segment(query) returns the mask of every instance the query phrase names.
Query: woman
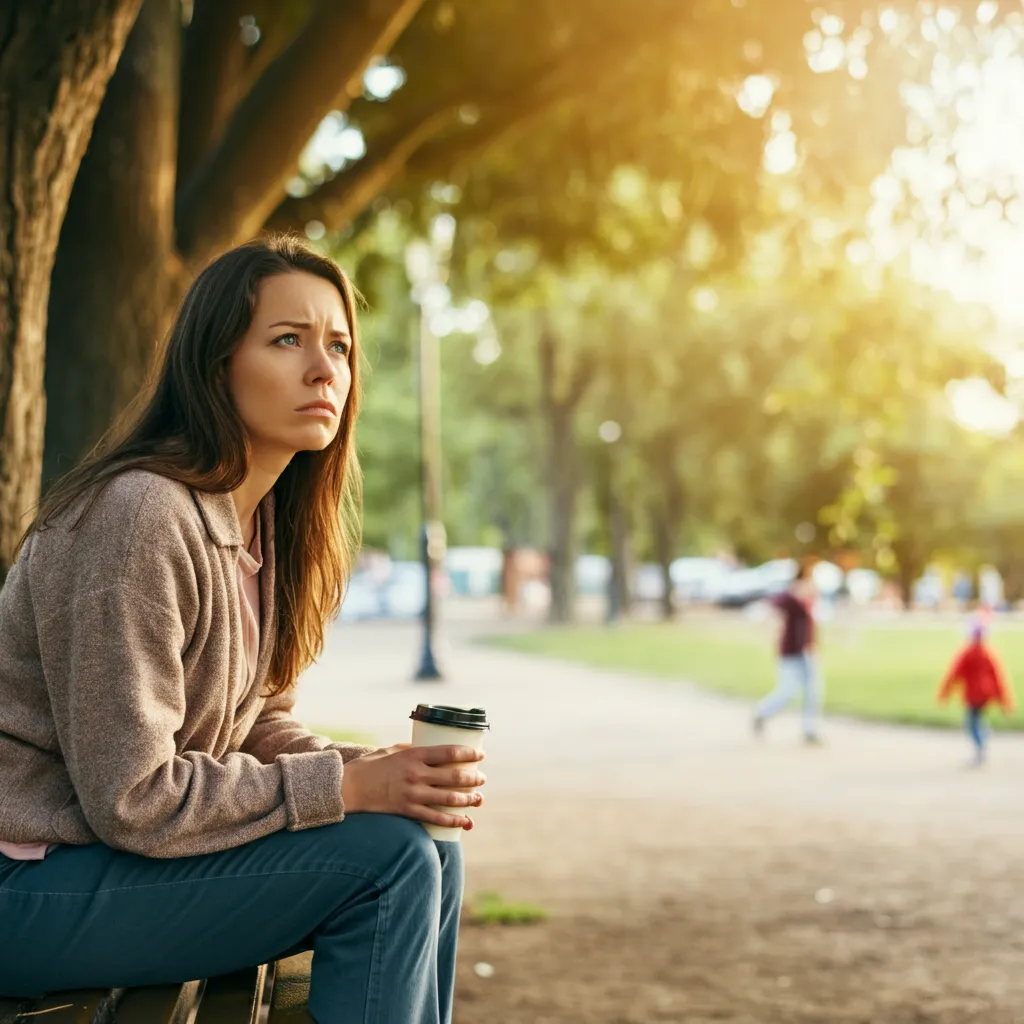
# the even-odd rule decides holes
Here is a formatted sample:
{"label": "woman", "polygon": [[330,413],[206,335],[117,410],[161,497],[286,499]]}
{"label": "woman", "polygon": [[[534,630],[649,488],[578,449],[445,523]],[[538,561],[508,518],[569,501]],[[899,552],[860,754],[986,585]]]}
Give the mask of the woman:
{"label": "woman", "polygon": [[290,237],[249,243],[222,256],[201,273],[184,299],[154,382],[134,415],[46,495],[0,596],[0,994],[34,996],[51,990],[179,982],[219,974],[309,948],[314,950],[309,1010],[319,1023],[360,1021],[435,1022],[449,1020],[462,881],[461,845],[432,842],[417,821],[471,829],[467,809],[481,804],[478,753],[463,747],[369,749],[312,735],[291,716],[297,675],[321,652],[325,627],[337,612],[357,541],[359,477],[353,439],[358,403],[358,348],[353,288],[335,264]]}

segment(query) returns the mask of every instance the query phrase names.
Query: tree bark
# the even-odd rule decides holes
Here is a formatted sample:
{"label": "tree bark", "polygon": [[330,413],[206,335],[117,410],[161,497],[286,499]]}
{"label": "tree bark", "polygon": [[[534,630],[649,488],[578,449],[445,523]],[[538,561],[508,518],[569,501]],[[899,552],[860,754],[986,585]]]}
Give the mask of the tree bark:
{"label": "tree bark", "polygon": [[667,515],[663,509],[656,509],[651,516],[653,536],[656,556],[661,572],[663,587],[660,604],[661,620],[668,622],[675,617],[675,606],[671,573],[671,564],[674,559],[674,541],[672,528]]}
{"label": "tree bark", "polygon": [[1015,538],[1005,537],[1000,539],[999,548],[1001,555],[995,565],[1003,580],[1004,592],[1004,598],[1011,607],[1016,606],[1024,597],[1024,559],[1017,553],[1019,549]]}
{"label": "tree bark", "polygon": [[631,586],[632,566],[632,557],[630,539],[629,516],[617,492],[613,492],[608,524],[611,573],[609,582],[611,597],[608,619],[612,621],[620,617],[629,615],[632,605],[632,590]]}
{"label": "tree bark", "polygon": [[565,376],[559,365],[557,339],[543,312],[539,318],[538,352],[541,384],[541,402],[548,435],[548,457],[547,474],[549,498],[549,582],[551,593],[549,620],[553,623],[567,623],[573,620],[575,608],[575,518],[579,481],[579,463],[574,427],[575,413],[593,378],[593,363],[586,361],[579,361],[566,384],[560,379]]}
{"label": "tree bark", "polygon": [[192,263],[202,263],[221,250],[257,234],[279,204],[303,150],[325,113],[335,104],[342,111],[348,107],[370,59],[388,50],[419,8],[424,0],[353,0],[349,3],[320,0],[307,25],[270,65],[234,113],[219,144],[204,160],[179,191],[177,218],[179,247]]}
{"label": "tree bark", "polygon": [[913,585],[920,577],[925,567],[926,559],[920,556],[911,543],[897,541],[892,547],[897,560],[897,574],[896,578],[901,600],[904,610],[910,610],[913,605]]}
{"label": "tree bark", "polygon": [[676,556],[676,550],[684,513],[684,494],[678,471],[678,437],[664,434],[654,439],[647,452],[647,471],[652,481],[657,481],[658,485],[649,506],[650,523],[654,541],[656,557],[661,568],[664,588],[661,600],[661,614],[663,621],[670,621],[675,615],[674,591],[670,568]]}
{"label": "tree bark", "polygon": [[173,230],[179,67],[178,0],[145,0],[98,114],[93,135],[75,183],[61,235],[52,278],[45,382],[50,411],[45,430],[44,487],[76,463],[96,442],[139,389],[160,337],[165,333],[176,296]]}
{"label": "tree bark", "polygon": [[239,82],[244,78],[249,57],[240,33],[240,18],[249,12],[250,0],[197,0],[185,37],[182,56],[180,85],[181,103],[177,159],[177,180],[185,181],[222,134],[237,100]]}
{"label": "tree bark", "polygon": [[10,0],[0,8],[0,582],[7,575],[15,545],[26,524],[25,515],[38,500],[45,419],[44,373],[47,308],[51,274],[61,226],[73,185],[100,103],[139,7],[139,0],[61,0],[43,5],[34,0]]}

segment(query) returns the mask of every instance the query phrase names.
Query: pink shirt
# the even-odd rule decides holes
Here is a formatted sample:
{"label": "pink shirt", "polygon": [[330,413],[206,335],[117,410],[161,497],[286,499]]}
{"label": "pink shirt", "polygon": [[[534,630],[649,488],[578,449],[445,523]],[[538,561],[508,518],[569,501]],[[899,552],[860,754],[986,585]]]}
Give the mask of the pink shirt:
{"label": "pink shirt", "polygon": [[[259,649],[261,603],[259,589],[259,573],[262,567],[261,517],[257,507],[253,538],[248,550],[240,549],[237,567],[238,588],[244,652],[248,678],[246,686],[251,686],[255,678]],[[15,860],[41,860],[57,844],[7,843],[0,841],[0,854]]]}

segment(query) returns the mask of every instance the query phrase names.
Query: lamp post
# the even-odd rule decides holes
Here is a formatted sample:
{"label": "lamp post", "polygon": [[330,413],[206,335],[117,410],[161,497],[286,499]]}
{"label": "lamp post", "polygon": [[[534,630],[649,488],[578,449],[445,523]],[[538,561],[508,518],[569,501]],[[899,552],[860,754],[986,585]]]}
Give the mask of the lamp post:
{"label": "lamp post", "polygon": [[408,244],[405,251],[406,272],[412,287],[412,297],[419,310],[417,356],[419,413],[421,512],[420,548],[425,580],[425,595],[423,613],[423,640],[420,661],[414,677],[418,682],[444,679],[436,650],[440,623],[440,596],[438,589],[446,547],[446,537],[443,522],[441,482],[440,397],[440,356],[438,339],[431,326],[431,315],[448,302],[448,293],[444,282],[447,275],[447,262],[454,233],[454,218],[441,214],[432,224],[430,240],[417,239]]}

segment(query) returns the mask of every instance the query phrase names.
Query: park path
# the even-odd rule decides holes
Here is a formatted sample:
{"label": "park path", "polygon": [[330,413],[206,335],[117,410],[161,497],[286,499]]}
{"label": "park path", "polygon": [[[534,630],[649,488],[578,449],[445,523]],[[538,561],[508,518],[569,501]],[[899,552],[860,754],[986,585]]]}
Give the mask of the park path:
{"label": "park path", "polygon": [[[413,625],[336,626],[323,657],[303,681],[296,713],[312,726],[365,732],[384,744],[408,738],[408,715],[416,701],[483,705],[489,714],[487,803],[466,842],[469,893],[496,888],[509,898],[536,900],[552,911],[547,925],[521,930],[464,929],[457,1021],[741,1021],[757,1024],[779,1021],[1024,1022],[1024,972],[1009,967],[1024,954],[1024,737],[996,736],[992,763],[980,772],[963,770],[967,746],[960,734],[832,720],[824,749],[804,749],[795,718],[779,718],[761,743],[749,734],[749,707],[686,685],[584,667],[476,645],[480,624],[458,624],[453,631],[447,682],[412,683],[419,634]],[[471,968],[481,960],[493,964],[494,977],[479,978]]]}

